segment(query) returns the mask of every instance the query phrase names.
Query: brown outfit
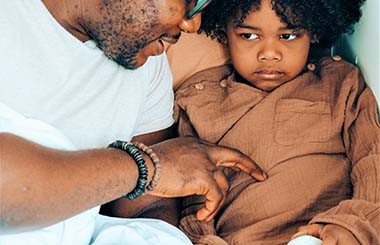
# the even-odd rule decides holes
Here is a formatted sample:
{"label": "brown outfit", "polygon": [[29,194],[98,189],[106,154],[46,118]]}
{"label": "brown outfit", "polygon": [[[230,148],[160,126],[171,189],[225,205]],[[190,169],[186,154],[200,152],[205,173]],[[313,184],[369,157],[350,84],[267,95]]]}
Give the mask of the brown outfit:
{"label": "brown outfit", "polygon": [[298,226],[310,223],[330,223],[340,225],[351,231],[362,244],[380,245],[380,130],[375,98],[369,88],[365,84],[358,69],[345,61],[334,61],[330,58],[323,58],[318,65],[320,72],[319,76],[311,72],[305,72],[293,80],[268,93],[242,83],[237,83],[234,78],[234,72],[231,66],[223,66],[209,69],[196,74],[180,86],[176,93],[176,106],[175,111],[181,136],[192,135],[213,143],[236,148],[248,155],[268,174],[269,178],[263,182],[257,182],[243,173],[236,173],[229,169],[224,170],[230,181],[230,188],[226,203],[219,212],[214,221],[209,223],[199,222],[193,217],[201,198],[191,197],[186,199],[180,226],[194,243],[211,244],[255,244],[282,244],[288,242]]}

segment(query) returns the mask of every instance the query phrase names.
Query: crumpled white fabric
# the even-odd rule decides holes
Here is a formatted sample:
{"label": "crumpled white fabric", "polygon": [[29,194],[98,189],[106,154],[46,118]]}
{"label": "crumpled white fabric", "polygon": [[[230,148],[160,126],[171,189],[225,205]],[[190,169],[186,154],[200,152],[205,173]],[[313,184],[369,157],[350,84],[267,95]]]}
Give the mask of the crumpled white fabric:
{"label": "crumpled white fabric", "polygon": [[171,244],[175,245],[180,244],[191,244],[190,240],[180,231],[172,225],[157,219],[127,219],[117,218],[99,215],[96,220],[96,226],[93,237],[92,245],[97,245],[110,244],[108,245],[127,244],[146,245],[153,244]]}
{"label": "crumpled white fabric", "polygon": [[[187,244],[191,244],[190,240],[177,228],[161,220],[149,219],[126,219],[103,216],[98,214],[100,207],[95,207],[59,223],[48,227],[33,231],[14,234],[0,235],[0,245],[17,245],[21,244],[40,245],[85,245],[92,244],[96,245],[111,244],[171,244],[176,245]],[[65,150],[75,150],[76,148],[61,132],[52,126],[38,120],[27,118],[0,102],[0,132],[8,132],[20,136],[29,140],[48,147]]]}
{"label": "crumpled white fabric", "polygon": [[290,241],[287,245],[321,245],[322,243],[323,242],[319,239],[315,237],[308,235],[302,235]]}

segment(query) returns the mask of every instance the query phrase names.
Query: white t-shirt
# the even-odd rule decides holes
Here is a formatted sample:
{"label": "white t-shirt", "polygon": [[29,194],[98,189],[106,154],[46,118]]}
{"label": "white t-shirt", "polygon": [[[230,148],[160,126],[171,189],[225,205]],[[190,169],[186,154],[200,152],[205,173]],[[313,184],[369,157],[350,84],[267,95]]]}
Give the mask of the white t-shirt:
{"label": "white t-shirt", "polygon": [[[99,207],[95,207],[68,219],[48,227],[32,231],[14,234],[0,235],[0,245],[23,245],[27,244],[38,245],[102,245],[136,244],[143,245],[155,244],[170,245],[187,245],[191,244],[190,240],[177,228],[163,221],[152,219],[126,219],[103,216],[98,214]],[[67,150],[75,150],[75,146],[58,130],[52,126],[38,120],[27,118],[18,113],[0,102],[0,132],[8,132],[25,138],[40,144],[53,148]]]}
{"label": "white t-shirt", "polygon": [[172,112],[173,101],[172,78],[165,54],[160,56],[150,57],[144,66],[136,70],[129,70],[125,69],[106,57],[101,50],[97,48],[94,42],[90,41],[83,43],[66,31],[52,16],[40,0],[0,0],[0,101],[26,117],[40,120],[51,125],[61,131],[79,149],[103,147],[116,139],[129,140],[136,135],[160,130],[168,127],[173,123]]}

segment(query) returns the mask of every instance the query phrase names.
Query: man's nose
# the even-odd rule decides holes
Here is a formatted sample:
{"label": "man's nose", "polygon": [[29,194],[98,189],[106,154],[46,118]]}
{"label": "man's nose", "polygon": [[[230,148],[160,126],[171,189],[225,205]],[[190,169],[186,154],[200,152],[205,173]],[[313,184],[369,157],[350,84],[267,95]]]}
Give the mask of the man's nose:
{"label": "man's nose", "polygon": [[275,43],[271,42],[267,42],[269,43],[264,44],[261,49],[258,53],[258,58],[257,56],[258,61],[262,62],[269,61],[281,61],[282,59],[282,54],[279,47]]}
{"label": "man's nose", "polygon": [[180,25],[178,25],[182,32],[183,31],[188,33],[192,33],[198,31],[200,27],[201,23],[201,13],[197,14],[196,15],[189,19],[185,15],[179,24]]}

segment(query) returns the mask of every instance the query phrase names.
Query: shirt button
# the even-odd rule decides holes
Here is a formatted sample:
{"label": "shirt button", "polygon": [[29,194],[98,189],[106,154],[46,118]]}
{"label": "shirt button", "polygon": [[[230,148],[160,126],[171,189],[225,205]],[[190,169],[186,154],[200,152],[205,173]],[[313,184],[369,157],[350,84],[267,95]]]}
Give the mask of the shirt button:
{"label": "shirt button", "polygon": [[201,83],[197,83],[193,86],[198,90],[203,90],[204,89],[204,85]]}
{"label": "shirt button", "polygon": [[338,61],[342,60],[341,56],[337,55],[333,55],[335,56],[332,56],[332,58],[334,61]]}
{"label": "shirt button", "polygon": [[316,68],[315,64],[311,63],[310,62],[307,66],[308,70],[310,71],[314,71]]}
{"label": "shirt button", "polygon": [[220,82],[220,86],[223,88],[226,88],[228,85],[226,81],[224,80]]}

